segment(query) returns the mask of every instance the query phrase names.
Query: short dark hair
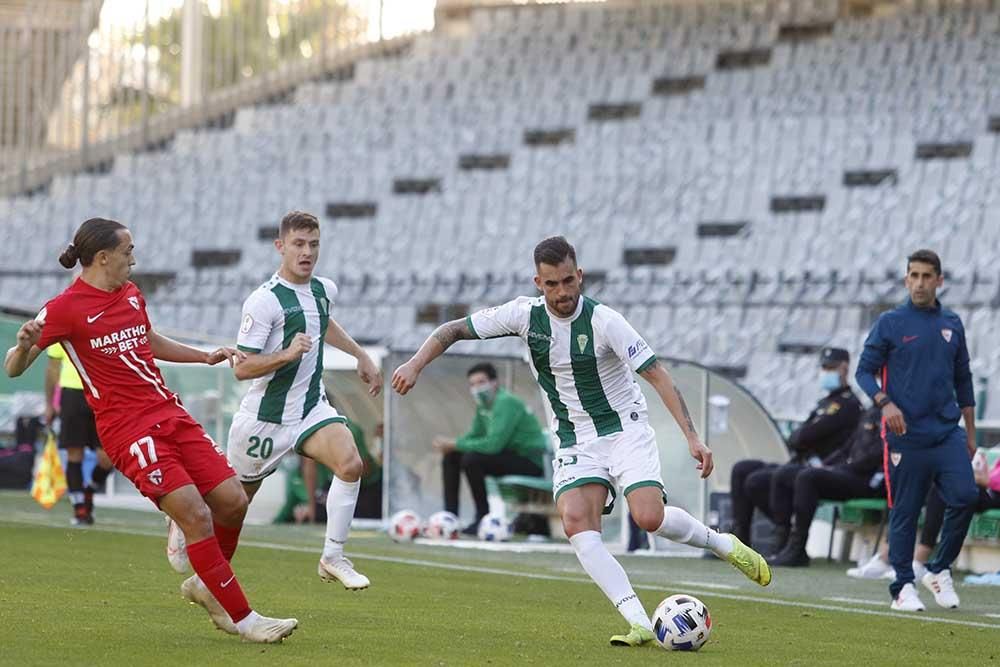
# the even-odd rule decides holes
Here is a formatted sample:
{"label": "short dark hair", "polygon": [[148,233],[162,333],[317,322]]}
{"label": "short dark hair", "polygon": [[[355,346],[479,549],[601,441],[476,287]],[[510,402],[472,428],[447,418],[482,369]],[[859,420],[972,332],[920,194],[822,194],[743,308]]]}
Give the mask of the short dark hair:
{"label": "short dark hair", "polygon": [[279,236],[283,239],[290,231],[301,230],[319,230],[319,222],[315,215],[305,212],[296,210],[288,213],[281,220],[279,231]]}
{"label": "short dark hair", "polygon": [[553,266],[557,266],[569,257],[575,265],[577,261],[576,253],[574,247],[568,242],[566,238],[560,235],[547,238],[538,243],[534,250],[534,260],[536,267],[541,264],[545,264]]}
{"label": "short dark hair", "polygon": [[481,362],[470,367],[467,372],[467,377],[477,373],[485,373],[490,380],[497,380],[498,374],[494,365],[488,362]]}
{"label": "short dark hair", "polygon": [[72,269],[78,261],[85,267],[90,266],[99,251],[113,249],[119,245],[118,231],[128,229],[122,224],[113,220],[101,218],[91,218],[82,223],[76,232],[73,240],[60,255],[59,261],[62,266],[68,269]]}
{"label": "short dark hair", "polygon": [[932,266],[938,276],[942,275],[942,269],[940,257],[934,251],[927,249],[919,249],[907,257],[907,273],[909,272],[910,264],[914,262],[918,262],[928,264]]}

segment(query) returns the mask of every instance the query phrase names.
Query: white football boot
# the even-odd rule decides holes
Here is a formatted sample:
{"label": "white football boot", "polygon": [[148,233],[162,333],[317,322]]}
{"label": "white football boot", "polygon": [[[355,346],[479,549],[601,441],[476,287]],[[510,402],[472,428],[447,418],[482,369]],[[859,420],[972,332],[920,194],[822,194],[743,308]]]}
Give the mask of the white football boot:
{"label": "white football boot", "polygon": [[936,602],[940,607],[950,609],[955,609],[959,607],[960,601],[953,584],[950,569],[945,569],[936,574],[930,572],[926,572],[921,579],[922,584],[933,594]]}
{"label": "white football boot", "polygon": [[321,558],[318,565],[318,575],[325,582],[339,581],[347,590],[361,590],[369,587],[370,583],[369,579],[355,570],[353,564],[348,558],[342,556],[330,563]]}
{"label": "white football boot", "polygon": [[185,580],[181,585],[180,589],[183,597],[193,604],[197,604],[205,608],[215,626],[220,630],[233,635],[240,634],[229,615],[196,574]]}
{"label": "white football boot", "polygon": [[297,619],[292,618],[286,619],[277,619],[262,616],[252,611],[250,616],[240,621],[239,626],[239,634],[244,641],[255,643],[280,643],[286,637],[290,636],[297,627],[298,623]]}
{"label": "white football boot", "polygon": [[912,583],[907,583],[903,587],[898,595],[891,603],[891,609],[898,611],[924,611],[925,608],[919,597],[915,588]]}
{"label": "white football boot", "polygon": [[167,520],[167,539],[166,552],[168,560],[172,568],[177,572],[183,574],[189,574],[192,570],[186,550],[186,543],[184,533],[168,515]]}

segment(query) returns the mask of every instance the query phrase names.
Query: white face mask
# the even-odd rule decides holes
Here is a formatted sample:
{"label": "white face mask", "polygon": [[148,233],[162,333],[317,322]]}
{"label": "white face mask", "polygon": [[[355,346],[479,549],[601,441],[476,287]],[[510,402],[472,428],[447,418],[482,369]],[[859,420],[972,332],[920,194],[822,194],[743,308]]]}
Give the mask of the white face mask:
{"label": "white face mask", "polygon": [[839,372],[835,370],[821,370],[819,376],[819,382],[822,389],[828,392],[831,392],[840,388],[842,384]]}
{"label": "white face mask", "polygon": [[491,402],[494,396],[496,389],[492,383],[484,383],[471,386],[470,391],[471,396],[475,399],[478,404],[485,404]]}

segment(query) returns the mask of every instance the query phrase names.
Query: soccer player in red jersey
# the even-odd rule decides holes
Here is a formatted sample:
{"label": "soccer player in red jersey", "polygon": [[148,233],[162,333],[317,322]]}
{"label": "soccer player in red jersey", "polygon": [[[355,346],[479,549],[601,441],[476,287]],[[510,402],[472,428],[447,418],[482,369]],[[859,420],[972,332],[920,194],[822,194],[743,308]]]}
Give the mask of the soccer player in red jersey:
{"label": "soccer player in red jersey", "polygon": [[198,577],[185,582],[181,592],[188,600],[203,605],[219,628],[253,642],[278,643],[297,627],[297,619],[271,619],[253,612],[229,564],[247,507],[247,497],[221,450],[182,406],[177,395],[166,386],[154,360],[215,365],[227,359],[231,365],[243,354],[226,347],[207,353],[166,338],[151,327],[142,293],[129,279],[134,262],[132,234],[122,223],[95,217],[84,222],[58,261],[68,269],[79,261],[83,266],[82,275],[19,329],[16,345],[7,352],[4,366],[9,377],[19,376],[47,346],[60,342],[83,380],[86,399],[94,411],[99,437],[116,468],[182,528],[188,539],[188,558]]}

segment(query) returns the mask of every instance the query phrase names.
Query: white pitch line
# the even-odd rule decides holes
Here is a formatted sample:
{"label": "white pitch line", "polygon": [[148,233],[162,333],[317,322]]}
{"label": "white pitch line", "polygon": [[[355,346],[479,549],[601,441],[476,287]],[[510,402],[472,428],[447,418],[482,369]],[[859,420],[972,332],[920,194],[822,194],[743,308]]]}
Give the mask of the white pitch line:
{"label": "white pitch line", "polygon": [[733,585],[699,581],[681,580],[682,581],[672,582],[679,585],[694,586],[711,589],[724,590],[741,590],[738,586]]}
{"label": "white pitch line", "polygon": [[884,606],[886,603],[879,601],[847,597],[827,597],[823,600],[835,602],[840,602],[852,604],[858,604],[874,606]]}
{"label": "white pitch line", "polygon": [[[904,619],[909,620],[1000,630],[1000,624],[961,620],[921,614],[917,615],[886,611],[881,611],[741,594],[719,592],[707,589],[694,591],[695,592],[724,599],[769,605]],[[475,566],[363,553],[352,551],[352,557],[390,563],[455,571],[489,574],[518,578],[579,583],[592,586],[593,582],[588,578],[564,576],[532,572],[506,570],[498,568]],[[317,553],[317,548],[247,540],[241,542],[241,546],[294,552]],[[153,533],[149,531],[131,531],[117,528],[111,529],[91,525],[86,530],[147,536],[163,536],[163,533]],[[634,589],[663,592],[663,586],[633,585]],[[8,514],[0,522],[31,523],[17,518],[12,520]],[[33,523],[37,527],[66,529],[65,527]]]}
{"label": "white pitch line", "polygon": [[991,618],[996,618],[1000,619],[1000,614],[984,614],[984,616]]}

